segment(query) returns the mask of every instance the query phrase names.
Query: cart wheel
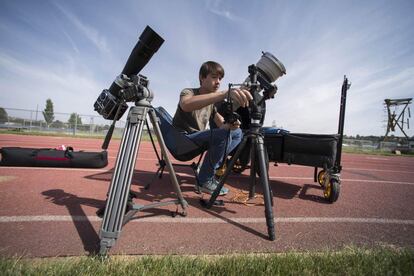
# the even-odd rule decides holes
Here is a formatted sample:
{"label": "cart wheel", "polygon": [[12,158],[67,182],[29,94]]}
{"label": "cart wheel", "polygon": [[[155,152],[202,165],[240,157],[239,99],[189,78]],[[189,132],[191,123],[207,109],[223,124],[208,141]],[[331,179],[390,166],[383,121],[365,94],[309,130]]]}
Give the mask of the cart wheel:
{"label": "cart wheel", "polygon": [[337,179],[333,178],[331,178],[326,187],[324,191],[324,197],[331,203],[335,202],[338,199],[340,191],[340,185]]}
{"label": "cart wheel", "polygon": [[225,172],[227,168],[227,164],[228,160],[226,160],[226,161],[221,167],[217,169],[215,174],[217,178],[220,178]]}
{"label": "cart wheel", "polygon": [[324,179],[326,172],[325,170],[321,170],[318,174],[317,178],[318,182],[320,185],[321,186],[323,187],[324,183]]}

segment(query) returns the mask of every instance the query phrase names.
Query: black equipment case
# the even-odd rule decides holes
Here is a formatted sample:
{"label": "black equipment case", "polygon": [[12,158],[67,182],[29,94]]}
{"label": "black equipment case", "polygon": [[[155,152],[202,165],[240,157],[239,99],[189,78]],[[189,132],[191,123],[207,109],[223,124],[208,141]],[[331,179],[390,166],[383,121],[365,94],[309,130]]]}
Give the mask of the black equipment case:
{"label": "black equipment case", "polygon": [[316,167],[323,168],[332,168],[335,164],[337,153],[337,146],[339,138],[339,135],[335,134],[331,135],[313,134],[287,133],[282,134],[265,132],[264,137],[265,143],[270,161]]}
{"label": "black equipment case", "polygon": [[106,151],[98,152],[93,152],[73,151],[73,148],[69,147],[65,150],[49,149],[24,148],[16,147],[4,147],[0,149],[1,159],[0,165],[5,166],[20,166],[43,167],[58,167],[81,168],[104,168],[108,163]]}

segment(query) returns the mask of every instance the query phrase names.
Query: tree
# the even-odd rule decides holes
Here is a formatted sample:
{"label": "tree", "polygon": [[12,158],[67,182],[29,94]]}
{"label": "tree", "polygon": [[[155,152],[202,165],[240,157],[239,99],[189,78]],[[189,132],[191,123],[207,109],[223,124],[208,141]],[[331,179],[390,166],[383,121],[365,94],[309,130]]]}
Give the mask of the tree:
{"label": "tree", "polygon": [[69,126],[70,128],[74,128],[76,126],[82,125],[82,121],[80,116],[78,114],[74,113],[73,112],[70,116],[69,121],[68,119]]}
{"label": "tree", "polygon": [[47,99],[46,102],[46,106],[43,112],[42,112],[47,125],[47,127],[49,127],[51,123],[52,123],[54,119],[54,115],[53,104],[51,100],[52,99]]}
{"label": "tree", "polygon": [[5,109],[1,107],[0,108],[0,123],[3,123],[8,122],[8,115]]}
{"label": "tree", "polygon": [[53,126],[56,128],[61,129],[61,128],[65,128],[65,123],[59,120],[57,120],[53,122]]}

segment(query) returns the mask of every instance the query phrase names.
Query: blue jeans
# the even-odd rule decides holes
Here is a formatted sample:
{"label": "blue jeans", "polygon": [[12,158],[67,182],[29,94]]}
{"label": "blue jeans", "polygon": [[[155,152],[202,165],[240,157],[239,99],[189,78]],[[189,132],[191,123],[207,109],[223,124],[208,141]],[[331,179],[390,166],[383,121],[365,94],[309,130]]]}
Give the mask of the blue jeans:
{"label": "blue jeans", "polygon": [[[186,135],[191,139],[191,140],[200,145],[208,145],[209,148],[205,156],[198,175],[199,183],[201,185],[212,179],[215,173],[215,170],[219,168],[223,159],[225,151],[228,154],[241,142],[243,135],[242,131],[240,128],[230,131],[230,134],[228,134],[228,130],[217,128],[209,130],[201,131]],[[227,136],[228,137],[227,150],[225,150],[226,141]]]}

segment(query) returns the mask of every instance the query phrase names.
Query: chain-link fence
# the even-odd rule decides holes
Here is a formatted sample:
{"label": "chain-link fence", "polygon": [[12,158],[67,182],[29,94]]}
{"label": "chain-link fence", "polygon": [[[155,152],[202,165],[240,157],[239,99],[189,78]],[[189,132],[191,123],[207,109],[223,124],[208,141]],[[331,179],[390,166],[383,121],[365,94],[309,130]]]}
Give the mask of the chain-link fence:
{"label": "chain-link fence", "polygon": [[378,141],[358,139],[343,139],[343,149],[349,149],[353,150],[370,152],[374,151],[389,152],[394,152],[397,150],[401,152],[406,153],[414,152],[414,141],[407,141],[403,144],[395,141],[390,142],[382,141]]}
{"label": "chain-link fence", "polygon": [[[100,116],[96,115],[86,115],[74,113],[69,113],[53,112],[53,120],[47,123],[42,110],[34,110],[11,108],[0,108],[0,129],[6,129],[24,132],[37,132],[85,136],[105,136],[112,122],[104,119]],[[358,139],[351,139],[345,138],[343,141],[343,148],[360,151],[375,151],[392,152],[396,150],[403,152],[414,152],[414,141],[409,141],[408,144],[401,144],[397,142],[387,142]],[[116,127],[114,131],[113,137],[117,138],[121,138],[125,124],[126,114],[124,117],[116,123]]]}
{"label": "chain-link fence", "polygon": [[[53,112],[53,118],[47,122],[41,110],[32,110],[12,108],[3,108],[4,112],[2,111],[0,115],[0,129],[6,129],[18,131],[52,133],[73,135],[94,136],[105,136],[112,122],[104,119],[100,116],[96,115],[88,115],[73,113],[69,113]],[[126,121],[120,120],[117,122],[113,137],[121,137],[123,129]]]}

